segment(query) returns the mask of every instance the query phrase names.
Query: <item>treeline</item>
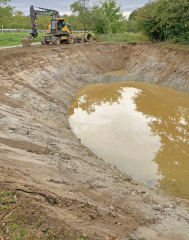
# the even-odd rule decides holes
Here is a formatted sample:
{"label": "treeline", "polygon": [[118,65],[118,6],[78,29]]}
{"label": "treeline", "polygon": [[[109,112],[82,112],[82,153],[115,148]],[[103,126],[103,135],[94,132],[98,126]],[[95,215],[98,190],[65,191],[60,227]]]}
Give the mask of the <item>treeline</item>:
{"label": "treeline", "polygon": [[77,17],[77,21],[82,24],[84,30],[91,30],[96,33],[101,34],[112,32],[112,33],[121,32],[125,32],[127,29],[127,21],[123,16],[121,9],[121,5],[117,5],[116,0],[106,0],[103,2],[99,2],[93,3],[92,7],[89,6],[89,1],[87,0],[79,0],[75,2],[70,6],[73,14]]}
{"label": "treeline", "polygon": [[155,0],[147,2],[143,7],[136,9],[138,10],[133,11],[129,18],[128,25],[128,30],[135,32],[141,31],[148,36],[150,40],[167,41],[172,41],[175,43],[189,43],[189,0]]}
{"label": "treeline", "polygon": [[[106,0],[94,3],[92,7],[89,4],[89,0],[77,0],[70,6],[72,13],[71,15],[64,15],[60,17],[65,17],[67,22],[71,22],[73,30],[81,30],[92,31],[98,34],[104,34],[124,32],[135,32],[133,33],[142,32],[151,40],[181,42],[189,42],[189,0],[151,0],[142,7],[135,10],[131,13],[128,20],[124,18],[121,9],[121,5],[117,4],[116,0]],[[21,11],[15,11],[12,7],[8,5],[9,0],[0,0],[0,26],[2,25],[6,28],[15,28],[30,29],[31,25],[30,20],[30,16],[25,16]],[[38,15],[38,29],[44,29],[50,21],[51,18],[47,16],[42,16]]]}
{"label": "treeline", "polygon": [[[31,28],[31,24],[30,15],[26,16],[24,16],[23,12],[19,11],[12,11],[14,12],[10,15],[9,16],[6,21],[2,21],[2,19],[0,19],[0,27],[2,24],[4,28],[7,29],[29,29]],[[49,28],[47,27],[51,22],[51,18],[52,17],[48,16],[37,15],[37,28],[41,30]],[[71,15],[72,16],[65,15],[63,16],[59,16],[66,18],[66,22],[69,22],[69,20],[72,24],[72,28],[76,29],[77,30],[82,29],[82,24],[78,23],[77,18],[77,16]]]}
{"label": "treeline", "polygon": [[[123,16],[121,9],[121,5],[117,5],[116,0],[106,0],[103,2],[93,4],[93,7],[89,7],[89,0],[78,0],[71,5],[72,14],[68,16],[68,15],[59,16],[66,18],[66,22],[71,22],[73,30],[84,30],[89,31],[89,30],[93,31],[97,33],[120,32],[125,32],[127,28],[126,23],[127,25],[127,20]],[[30,29],[31,25],[30,20],[30,16],[26,16],[20,11],[14,11],[14,9],[6,5],[8,0],[0,0],[0,9],[2,9],[4,13],[3,19],[0,14],[0,26],[2,25],[6,28],[15,28]],[[44,29],[45,26],[50,23],[51,17],[45,16],[37,15],[37,21],[38,29]]]}
{"label": "treeline", "polygon": [[14,10],[15,9],[10,6],[8,5],[7,4],[8,1],[10,2],[10,0],[5,0],[0,0],[0,25],[4,25],[7,21],[9,18],[10,17],[12,16]]}

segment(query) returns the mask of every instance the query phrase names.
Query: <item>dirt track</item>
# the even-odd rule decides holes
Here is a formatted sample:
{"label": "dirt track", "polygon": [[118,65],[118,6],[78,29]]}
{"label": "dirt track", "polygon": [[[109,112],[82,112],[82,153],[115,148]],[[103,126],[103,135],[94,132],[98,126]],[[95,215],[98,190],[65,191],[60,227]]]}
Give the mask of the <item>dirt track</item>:
{"label": "dirt track", "polygon": [[[109,164],[100,159],[84,146],[80,142],[71,131],[68,120],[68,112],[71,99],[77,89],[86,83],[109,81],[124,81],[131,80],[146,81],[169,86],[189,92],[189,73],[188,69],[189,53],[156,46],[150,43],[138,44],[85,43],[80,44],[57,46],[34,46],[30,48],[15,48],[0,50],[0,165],[1,183],[5,182],[15,188],[30,192],[41,192],[56,197],[57,201],[48,203],[38,199],[37,203],[44,206],[49,217],[64,222],[75,231],[86,232],[91,239],[109,239],[109,233],[119,239],[150,239],[189,239],[189,216],[188,211],[189,201],[165,194],[154,189],[150,189],[142,184],[135,181]],[[110,71],[124,69],[132,73],[131,75],[119,76],[103,76],[102,74]],[[26,196],[31,194],[26,192]],[[61,203],[66,201],[66,205]]]}

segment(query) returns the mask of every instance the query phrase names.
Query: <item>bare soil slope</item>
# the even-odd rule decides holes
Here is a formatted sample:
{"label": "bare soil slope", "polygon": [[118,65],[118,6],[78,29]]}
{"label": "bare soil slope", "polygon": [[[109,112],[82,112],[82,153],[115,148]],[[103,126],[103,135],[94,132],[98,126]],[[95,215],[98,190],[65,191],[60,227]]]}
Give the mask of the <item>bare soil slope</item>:
{"label": "bare soil slope", "polygon": [[[169,196],[159,191],[148,188],[142,184],[133,180],[127,175],[99,158],[84,146],[80,142],[71,131],[68,120],[70,102],[76,90],[84,84],[93,82],[129,80],[148,81],[177,88],[189,92],[189,73],[188,68],[189,56],[188,52],[168,49],[148,43],[142,44],[129,43],[125,44],[98,43],[80,44],[57,46],[45,46],[37,45],[30,48],[13,48],[0,50],[0,177],[1,184],[6,183],[6,188],[10,188],[17,192],[22,192],[26,198],[31,197],[31,201],[45,209],[48,217],[57,223],[57,227],[64,223],[70,230],[88,234],[90,239],[109,239],[109,233],[119,239],[189,239],[189,216],[188,211],[189,201],[173,196]],[[133,74],[122,76],[103,76],[102,74],[110,71],[123,69],[127,70]]]}

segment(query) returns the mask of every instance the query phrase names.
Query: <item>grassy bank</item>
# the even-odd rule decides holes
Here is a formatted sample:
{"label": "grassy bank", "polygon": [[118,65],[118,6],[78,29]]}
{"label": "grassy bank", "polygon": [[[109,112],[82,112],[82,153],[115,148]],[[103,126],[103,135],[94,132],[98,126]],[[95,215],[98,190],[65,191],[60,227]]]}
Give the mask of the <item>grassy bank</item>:
{"label": "grassy bank", "polygon": [[[100,41],[105,42],[131,42],[146,41],[148,40],[143,34],[139,33],[118,33],[112,34],[114,33],[108,33],[110,34],[97,35],[93,36],[96,38]],[[3,32],[5,33],[0,33],[0,47],[17,45],[21,45],[21,38],[26,36],[29,34],[26,32],[16,32],[12,33],[8,32]],[[41,38],[41,37],[45,35],[44,33],[38,33],[38,35],[36,39],[35,38],[35,42],[39,42]]]}
{"label": "grassy bank", "polygon": [[50,212],[46,213],[48,208],[44,208],[40,203],[40,193],[35,193],[31,194],[31,189],[29,192],[30,194],[25,193],[25,195],[23,191],[16,191],[7,187],[4,189],[4,184],[0,183],[0,240],[29,240],[33,239],[38,240],[38,239],[45,240],[89,240],[86,234],[82,234],[74,231],[68,226],[63,222],[61,222],[50,217]]}
{"label": "grassy bank", "polygon": [[189,44],[188,43],[182,44],[179,43],[175,44],[171,42],[163,42],[158,44],[160,45],[158,46],[162,46],[170,48],[176,50],[182,50],[189,51]]}
{"label": "grassy bank", "polygon": [[[14,33],[7,32],[3,32],[5,33],[0,33],[0,47],[9,46],[17,45],[21,45],[21,39],[24,35],[25,38],[29,33],[25,32],[12,32]],[[36,39],[35,38],[35,42],[39,42],[41,38],[41,37],[45,35],[44,33],[38,33],[38,35]]]}
{"label": "grassy bank", "polygon": [[[108,33],[110,34],[95,35],[94,38],[96,38],[97,41],[104,42],[139,42],[150,41],[148,38],[148,37],[141,33]],[[155,43],[159,45],[159,46],[163,46],[176,50],[184,50],[189,51],[189,44],[187,43],[179,43],[175,44],[171,41],[165,41],[163,42]]]}
{"label": "grassy bank", "polygon": [[[141,33],[108,33],[110,34],[105,34],[97,35],[93,34],[93,38],[101,42],[138,42],[149,41],[149,40],[146,36]],[[24,35],[25,38],[29,33],[25,32],[12,32],[14,33],[7,32],[1,33],[0,31],[0,47],[10,46],[17,45],[21,45],[21,39]],[[159,45],[161,46],[165,46],[170,48],[175,49],[189,50],[189,44],[178,44],[180,43],[175,44],[172,42],[160,42]],[[41,37],[45,35],[45,33],[38,33],[38,35],[34,42],[40,42]]]}
{"label": "grassy bank", "polygon": [[145,41],[149,41],[149,39],[141,33],[110,33],[106,34],[98,35],[94,36],[100,41],[105,42],[132,42]]}

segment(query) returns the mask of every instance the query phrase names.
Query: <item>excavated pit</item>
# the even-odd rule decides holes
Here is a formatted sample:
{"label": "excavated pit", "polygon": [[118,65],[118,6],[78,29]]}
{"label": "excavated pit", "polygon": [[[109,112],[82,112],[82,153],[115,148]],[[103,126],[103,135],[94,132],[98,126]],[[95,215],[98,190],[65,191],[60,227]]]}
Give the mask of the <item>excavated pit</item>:
{"label": "excavated pit", "polygon": [[[71,229],[85,232],[93,239],[109,239],[109,233],[119,239],[189,239],[188,224],[189,218],[187,209],[189,202],[176,196],[169,196],[162,192],[149,188],[142,184],[133,180],[127,175],[105,162],[84,146],[80,142],[71,131],[68,120],[68,114],[71,100],[77,89],[87,83],[117,81],[146,81],[171,87],[185,91],[189,91],[189,75],[188,66],[189,54],[185,51],[174,50],[149,43],[85,43],[80,44],[57,46],[33,46],[29,48],[13,48],[0,51],[0,72],[1,76],[0,93],[0,164],[1,182],[9,181],[12,186],[19,187],[23,189],[37,189],[54,194],[60,198],[67,197],[70,201],[70,206],[62,208],[60,204],[46,206],[49,216],[62,221],[71,226]],[[103,74],[114,70],[126,70],[132,74],[112,76]],[[70,208],[74,200],[78,200],[78,207]]]}
{"label": "excavated pit", "polygon": [[[112,82],[87,84],[78,89],[71,102],[69,114],[69,120],[71,128],[75,135],[81,139],[81,143],[86,146],[105,161],[115,166],[120,170],[128,174],[134,179],[150,187],[156,187],[163,190],[167,193],[189,199],[189,191],[188,187],[189,177],[188,171],[189,167],[189,163],[188,159],[189,153],[189,93],[172,88],[147,82],[131,81],[124,81],[120,82]],[[111,73],[116,75],[121,74],[128,74],[128,72],[119,70]]]}

